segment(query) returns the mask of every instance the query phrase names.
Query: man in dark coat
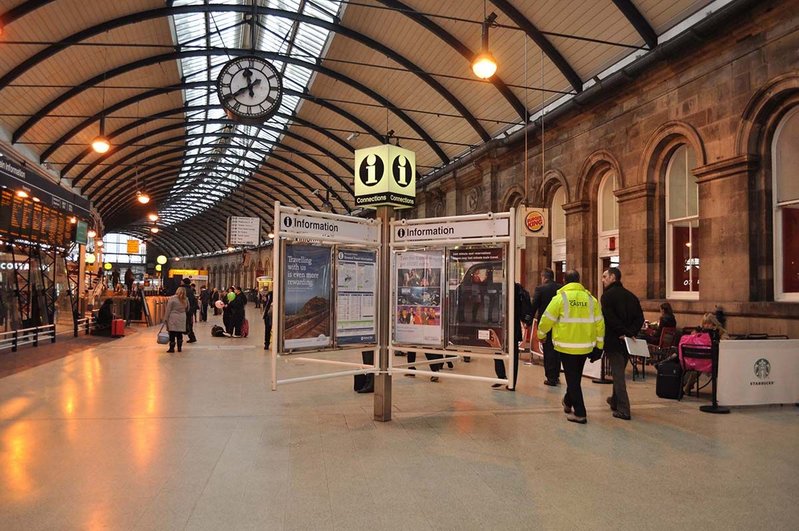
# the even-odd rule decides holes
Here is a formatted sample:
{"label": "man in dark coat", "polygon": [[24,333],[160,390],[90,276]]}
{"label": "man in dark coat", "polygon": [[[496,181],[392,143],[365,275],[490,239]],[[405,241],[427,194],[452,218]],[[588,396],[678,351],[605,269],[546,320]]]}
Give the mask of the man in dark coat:
{"label": "man in dark coat", "polygon": [[201,305],[200,314],[200,320],[206,323],[208,314],[208,307],[210,300],[210,293],[207,288],[208,287],[203,286],[200,291],[199,297]]}
{"label": "man in dark coat", "polygon": [[[519,348],[518,343],[523,340],[524,336],[523,324],[528,327],[531,326],[533,319],[529,295],[519,283],[514,283],[514,299],[516,319],[513,324],[514,330],[514,340],[511,345],[512,351],[512,361],[514,369],[514,375],[512,385],[505,386],[507,390],[514,391],[516,386],[518,375]],[[503,360],[499,359],[494,359],[495,373],[498,379],[507,379],[506,369]],[[495,331],[491,331],[489,342],[492,346],[497,346],[500,344]],[[503,384],[495,383],[491,388],[496,389],[501,388]]]}
{"label": "man in dark coat", "polygon": [[268,350],[271,342],[272,326],[273,311],[272,309],[273,295],[272,291],[268,291],[263,297],[263,304],[264,306],[263,317],[265,325],[265,335],[264,350]]}
{"label": "man in dark coat", "polygon": [[[545,267],[541,274],[541,284],[535,288],[532,300],[533,313],[536,319],[540,322],[543,314],[551,300],[562,286],[558,283],[554,281],[554,273],[552,269]],[[551,386],[556,386],[560,384],[559,378],[561,365],[559,353],[554,349],[554,345],[552,341],[551,332],[548,332],[546,341],[542,345],[544,360],[545,379],[544,384]]]}
{"label": "man in dark coat", "polygon": [[184,278],[182,282],[185,289],[188,302],[186,314],[186,318],[187,322],[186,326],[186,330],[188,337],[187,343],[193,343],[197,341],[193,328],[194,315],[198,308],[197,298],[191,285],[191,280],[188,278]]}
{"label": "man in dark coat", "polygon": [[601,298],[601,304],[605,325],[604,352],[609,361],[613,376],[613,395],[607,399],[615,418],[631,420],[630,403],[626,388],[625,375],[626,365],[629,357],[624,337],[634,338],[638,334],[644,322],[644,315],[638,298],[621,284],[622,273],[617,267],[612,267],[603,272],[602,277],[604,292]]}

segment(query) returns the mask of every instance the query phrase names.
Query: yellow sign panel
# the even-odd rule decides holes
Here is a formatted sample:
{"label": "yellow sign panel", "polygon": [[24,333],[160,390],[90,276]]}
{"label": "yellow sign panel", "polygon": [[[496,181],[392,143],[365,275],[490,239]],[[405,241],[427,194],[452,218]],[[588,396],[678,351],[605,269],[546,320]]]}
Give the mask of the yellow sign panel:
{"label": "yellow sign panel", "polygon": [[135,239],[131,239],[133,240],[127,240],[127,254],[139,254],[140,250],[140,241]]}
{"label": "yellow sign panel", "polygon": [[354,185],[356,206],[373,207],[384,205],[388,205],[400,208],[409,208],[415,206],[416,183],[415,152],[388,144],[355,151],[355,168]]}
{"label": "yellow sign panel", "polygon": [[181,276],[185,278],[187,277],[208,276],[208,270],[184,269],[170,269],[169,274],[169,278],[173,278],[175,276]]}

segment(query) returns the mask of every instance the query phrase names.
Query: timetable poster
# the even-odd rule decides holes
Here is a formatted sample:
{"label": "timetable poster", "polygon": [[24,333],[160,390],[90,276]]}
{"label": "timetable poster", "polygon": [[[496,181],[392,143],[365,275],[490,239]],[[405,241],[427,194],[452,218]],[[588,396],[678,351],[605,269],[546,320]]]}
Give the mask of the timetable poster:
{"label": "timetable poster", "polygon": [[337,253],[336,270],[336,285],[337,289],[336,302],[336,344],[341,345],[366,344],[376,342],[376,252],[339,249]]}
{"label": "timetable poster", "polygon": [[397,253],[395,263],[396,273],[395,278],[396,310],[394,339],[397,343],[440,346],[442,341],[442,305],[444,254],[443,250],[434,250],[430,251],[410,251]]}
{"label": "timetable poster", "polygon": [[285,272],[283,350],[330,347],[332,341],[331,332],[331,276],[332,254],[330,247],[307,245],[286,245],[283,267]]}

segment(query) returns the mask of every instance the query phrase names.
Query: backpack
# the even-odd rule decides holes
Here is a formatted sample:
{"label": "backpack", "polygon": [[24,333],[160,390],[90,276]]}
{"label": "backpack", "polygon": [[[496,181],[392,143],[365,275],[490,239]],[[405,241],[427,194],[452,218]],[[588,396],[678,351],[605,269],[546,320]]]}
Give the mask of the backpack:
{"label": "backpack", "polygon": [[515,310],[517,319],[525,322],[528,326],[532,324],[534,317],[532,302],[529,292],[519,283],[515,283]]}
{"label": "backpack", "polygon": [[223,337],[225,336],[225,332],[224,328],[218,325],[214,325],[211,330],[211,333],[212,337]]}

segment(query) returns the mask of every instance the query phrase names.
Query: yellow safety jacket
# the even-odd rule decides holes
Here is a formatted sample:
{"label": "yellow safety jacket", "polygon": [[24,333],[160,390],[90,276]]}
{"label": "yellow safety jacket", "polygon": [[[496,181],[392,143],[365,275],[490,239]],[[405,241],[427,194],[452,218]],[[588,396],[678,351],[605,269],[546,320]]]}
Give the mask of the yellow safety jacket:
{"label": "yellow safety jacket", "polygon": [[552,299],[545,311],[538,326],[538,340],[544,340],[551,329],[554,348],[559,352],[578,355],[591,353],[595,347],[602,349],[604,341],[605,327],[600,305],[595,297],[578,282],[572,282],[562,287]]}

